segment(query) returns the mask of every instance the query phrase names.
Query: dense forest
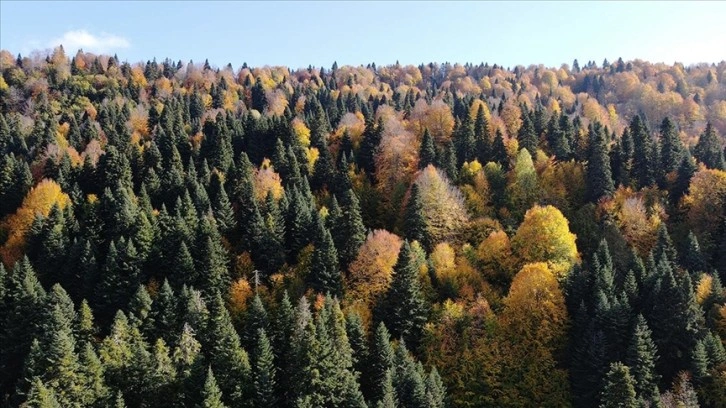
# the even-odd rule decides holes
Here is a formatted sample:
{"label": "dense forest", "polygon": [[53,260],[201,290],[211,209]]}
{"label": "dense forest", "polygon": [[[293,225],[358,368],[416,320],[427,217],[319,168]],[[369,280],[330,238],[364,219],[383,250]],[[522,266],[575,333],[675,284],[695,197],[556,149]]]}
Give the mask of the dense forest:
{"label": "dense forest", "polygon": [[690,66],[654,64],[639,60],[565,65],[559,68],[460,64],[338,66],[292,70],[286,67],[222,67],[168,60],[131,64],[110,56],[79,52],[71,57],[60,47],[47,54],[0,54],[0,402],[8,407],[428,407],[726,407],[726,169],[726,62]]}

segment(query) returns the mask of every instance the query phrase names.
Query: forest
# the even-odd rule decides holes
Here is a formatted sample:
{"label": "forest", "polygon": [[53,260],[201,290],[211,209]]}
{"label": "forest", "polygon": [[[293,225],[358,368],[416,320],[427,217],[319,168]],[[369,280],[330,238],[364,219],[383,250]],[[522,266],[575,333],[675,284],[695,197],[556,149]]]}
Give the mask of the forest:
{"label": "forest", "polygon": [[726,407],[726,148],[726,62],[685,66],[618,60],[548,67],[442,63],[292,68],[277,66],[252,67],[176,61],[121,62],[117,56],[67,52],[60,46],[48,53],[0,54],[0,405],[11,407],[249,407],[441,408],[476,407]]}

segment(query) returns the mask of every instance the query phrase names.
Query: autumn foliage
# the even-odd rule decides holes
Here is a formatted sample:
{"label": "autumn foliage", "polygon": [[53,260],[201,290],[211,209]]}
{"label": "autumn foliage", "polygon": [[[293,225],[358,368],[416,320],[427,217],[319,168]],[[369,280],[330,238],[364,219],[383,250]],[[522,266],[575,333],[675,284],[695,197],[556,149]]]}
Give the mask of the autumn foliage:
{"label": "autumn foliage", "polygon": [[71,203],[69,196],[63,192],[60,186],[54,180],[44,179],[33,188],[24,199],[19,209],[2,223],[3,227],[8,233],[8,238],[4,245],[0,249],[0,255],[3,261],[6,265],[11,266],[22,256],[23,247],[25,244],[25,236],[28,230],[36,216],[47,216],[53,207],[56,206],[61,210]]}

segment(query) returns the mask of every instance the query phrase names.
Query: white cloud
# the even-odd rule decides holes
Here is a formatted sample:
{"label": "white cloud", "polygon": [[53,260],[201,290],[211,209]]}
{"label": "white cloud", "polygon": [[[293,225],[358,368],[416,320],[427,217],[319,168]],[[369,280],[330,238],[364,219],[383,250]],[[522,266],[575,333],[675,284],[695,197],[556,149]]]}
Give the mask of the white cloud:
{"label": "white cloud", "polygon": [[126,48],[130,48],[130,43],[126,38],[108,33],[101,33],[97,35],[92,34],[86,30],[73,30],[65,32],[61,37],[53,39],[48,43],[48,47],[55,47],[62,44],[66,52],[74,53],[79,49],[89,52],[100,53],[108,53],[114,50]]}

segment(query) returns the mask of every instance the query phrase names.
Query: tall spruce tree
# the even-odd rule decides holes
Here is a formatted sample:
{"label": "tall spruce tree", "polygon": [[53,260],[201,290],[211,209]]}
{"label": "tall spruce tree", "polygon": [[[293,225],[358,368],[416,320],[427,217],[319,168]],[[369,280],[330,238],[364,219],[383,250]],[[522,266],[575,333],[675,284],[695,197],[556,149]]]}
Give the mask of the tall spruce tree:
{"label": "tall spruce tree", "polygon": [[359,249],[365,240],[366,236],[366,230],[362,219],[360,203],[355,193],[350,189],[343,194],[343,206],[342,213],[332,231],[334,234],[333,239],[339,255],[340,265],[345,268],[354,260],[357,255]]}
{"label": "tall spruce tree", "polygon": [[239,337],[234,328],[229,314],[220,295],[216,295],[210,302],[210,313],[207,330],[207,349],[212,368],[217,369],[220,388],[224,394],[225,401],[231,406],[247,406],[249,394],[249,385],[251,368],[247,352],[242,348]]}
{"label": "tall spruce tree", "polygon": [[253,399],[255,407],[264,408],[273,408],[278,406],[276,389],[274,357],[269,339],[263,329],[258,329],[257,336],[257,343],[255,348],[252,381],[253,379],[254,393]]}
{"label": "tall spruce tree", "polygon": [[[663,175],[662,180],[666,174],[676,171],[682,160],[684,147],[677,130],[672,121],[667,117],[663,119],[660,128],[660,145],[661,149],[660,156],[661,161],[659,171]],[[661,183],[662,186],[666,185]]]}
{"label": "tall spruce tree", "polygon": [[432,137],[429,132],[428,128],[426,128],[423,135],[419,152],[419,169],[423,169],[430,164],[436,164],[436,150],[434,142]]}
{"label": "tall spruce tree", "polygon": [[610,369],[605,378],[605,384],[601,396],[601,401],[600,408],[637,408],[639,405],[637,400],[634,386],[635,382],[629,371],[628,367],[618,362],[611,364]]}
{"label": "tall spruce tree", "polygon": [[605,132],[599,123],[594,124],[596,125],[591,126],[589,134],[590,146],[587,168],[587,183],[590,201],[597,202],[600,198],[610,196],[615,191],[608,153],[607,140]]}
{"label": "tall spruce tree", "polygon": [[633,141],[633,170],[638,186],[642,188],[652,186],[656,180],[656,168],[655,155],[656,153],[654,143],[648,129],[639,115],[635,115],[630,124],[630,131]]}
{"label": "tall spruce tree", "polygon": [[658,388],[658,384],[660,377],[656,370],[657,352],[657,348],[651,337],[651,332],[643,316],[639,314],[636,319],[636,323],[628,348],[626,362],[635,381],[635,390],[639,398],[652,406],[659,406],[660,402],[660,394]]}
{"label": "tall spruce tree", "polygon": [[384,300],[384,312],[382,319],[390,329],[393,336],[402,338],[415,347],[419,344],[428,313],[419,278],[419,274],[414,259],[414,255],[409,243],[405,241],[399,253],[397,262],[394,266],[392,280]]}
{"label": "tall spruce tree", "polygon": [[332,237],[329,230],[325,227],[320,217],[315,215],[316,223],[314,242],[314,250],[312,258],[308,280],[308,284],[315,290],[321,293],[331,294],[337,296],[342,295],[342,285],[338,259],[338,253],[334,245]]}
{"label": "tall spruce tree", "polygon": [[211,367],[208,370],[206,378],[201,394],[202,398],[198,407],[201,408],[226,408],[227,406],[222,401],[222,392],[218,386]]}
{"label": "tall spruce tree", "polygon": [[715,130],[712,125],[708,123],[705,130],[700,136],[698,141],[693,151],[695,157],[707,167],[711,169],[717,169],[722,170],[726,169],[724,153]]}
{"label": "tall spruce tree", "polygon": [[520,149],[523,148],[527,149],[533,157],[536,153],[538,142],[537,134],[535,132],[534,124],[529,113],[526,109],[522,109],[521,120],[522,118],[522,124],[518,132],[517,137]]}
{"label": "tall spruce tree", "polygon": [[413,241],[417,241],[426,248],[430,248],[431,243],[428,237],[427,223],[423,211],[423,204],[418,184],[413,182],[404,214],[404,234],[407,239]]}

